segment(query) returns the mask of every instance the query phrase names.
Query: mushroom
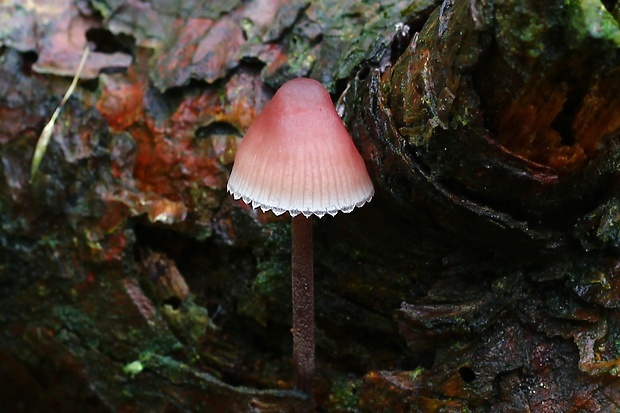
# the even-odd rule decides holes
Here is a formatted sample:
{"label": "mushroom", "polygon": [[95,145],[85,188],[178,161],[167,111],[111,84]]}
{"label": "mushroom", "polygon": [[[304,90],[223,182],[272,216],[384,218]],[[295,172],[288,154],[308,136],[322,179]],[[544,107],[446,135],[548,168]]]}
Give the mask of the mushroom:
{"label": "mushroom", "polygon": [[293,358],[295,366],[295,387],[308,395],[312,394],[314,371],[314,318],[312,214],[320,218],[326,214],[347,213],[371,200],[374,190],[363,160],[334,108],[330,95],[319,81],[298,77],[285,83],[255,119],[239,145],[227,188],[233,197],[265,212],[271,210],[276,216],[288,212],[292,217],[292,296],[293,318]]}

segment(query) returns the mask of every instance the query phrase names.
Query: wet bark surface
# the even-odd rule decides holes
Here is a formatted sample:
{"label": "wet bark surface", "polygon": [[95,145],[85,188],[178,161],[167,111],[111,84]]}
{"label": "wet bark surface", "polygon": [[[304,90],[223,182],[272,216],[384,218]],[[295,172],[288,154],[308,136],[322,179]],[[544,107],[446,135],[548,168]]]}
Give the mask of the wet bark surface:
{"label": "wet bark surface", "polygon": [[[290,220],[256,211],[225,194],[237,142],[279,85],[292,77],[311,76],[326,84],[368,168],[378,193],[363,209],[314,221],[317,365],[314,395],[318,412],[614,412],[620,410],[620,236],[618,232],[620,7],[615,1],[386,1],[377,3],[272,1],[170,2],[41,0],[24,5],[14,0],[0,4],[4,24],[0,31],[0,265],[0,404],[16,412],[290,412],[307,410],[313,403],[293,389],[290,277]],[[86,44],[93,50],[78,88],[61,111],[37,174],[30,180],[30,164],[36,142],[68,86]]]}

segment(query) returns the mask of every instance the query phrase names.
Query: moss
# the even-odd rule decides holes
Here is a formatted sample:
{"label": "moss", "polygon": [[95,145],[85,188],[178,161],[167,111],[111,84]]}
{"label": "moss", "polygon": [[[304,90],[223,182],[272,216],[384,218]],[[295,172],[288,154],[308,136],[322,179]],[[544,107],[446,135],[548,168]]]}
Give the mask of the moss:
{"label": "moss", "polygon": [[617,22],[614,17],[599,0],[566,0],[566,4],[570,14],[571,29],[570,32],[575,41],[580,42],[590,39],[599,39],[610,43],[616,46],[620,46],[620,29]]}
{"label": "moss", "polygon": [[417,380],[420,375],[424,373],[425,369],[423,367],[419,367],[409,372],[409,380],[413,382]]}
{"label": "moss", "polygon": [[359,393],[362,383],[361,379],[347,379],[340,377],[340,378],[333,379],[328,402],[330,406],[327,410],[329,412],[337,412],[341,413],[348,412],[352,413],[360,411],[358,407],[359,403]]}
{"label": "moss", "polygon": [[123,367],[123,373],[127,374],[133,378],[134,377],[143,371],[144,367],[141,361],[140,360],[136,360],[127,364]]}
{"label": "moss", "polygon": [[[252,284],[250,294],[245,297],[240,308],[240,313],[250,316],[262,326],[266,326],[268,318],[283,323],[288,323],[290,318],[290,290],[291,286],[290,275],[290,262],[275,259],[271,259],[258,264],[257,269],[259,271]],[[274,307],[278,307],[278,311],[274,311]]]}
{"label": "moss", "polygon": [[217,328],[211,319],[208,312],[205,308],[195,304],[193,299],[190,298],[183,301],[180,307],[176,308],[169,304],[164,304],[161,308],[162,314],[170,326],[185,338],[189,343],[198,344],[207,336],[214,332]]}

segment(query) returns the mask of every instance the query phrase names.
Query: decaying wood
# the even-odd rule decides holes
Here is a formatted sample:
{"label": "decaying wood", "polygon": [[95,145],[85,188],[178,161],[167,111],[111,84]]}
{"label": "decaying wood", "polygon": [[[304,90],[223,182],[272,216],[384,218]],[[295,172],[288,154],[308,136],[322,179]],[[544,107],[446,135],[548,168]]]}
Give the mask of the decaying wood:
{"label": "decaying wood", "polygon": [[[620,5],[614,1],[457,0],[401,2],[259,0],[219,2],[51,1],[39,0],[22,7],[18,1],[5,1],[0,10],[9,21],[0,28],[0,223],[0,405],[16,412],[281,412],[306,410],[312,403],[292,389],[289,222],[233,202],[224,190],[238,141],[277,87],[290,78],[309,75],[328,86],[378,189],[374,200],[362,209],[315,222],[317,374],[315,396],[318,410],[330,412],[548,412],[614,412],[620,410],[620,243],[618,216],[620,69]],[[36,141],[67,87],[85,43],[94,49],[80,86],[62,110],[36,178],[29,184],[29,166]]]}

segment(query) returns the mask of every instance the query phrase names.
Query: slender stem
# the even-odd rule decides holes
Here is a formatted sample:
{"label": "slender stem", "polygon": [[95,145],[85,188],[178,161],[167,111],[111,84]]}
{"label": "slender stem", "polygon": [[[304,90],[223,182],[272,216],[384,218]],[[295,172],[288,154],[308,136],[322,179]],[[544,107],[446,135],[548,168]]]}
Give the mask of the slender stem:
{"label": "slender stem", "polygon": [[314,301],[312,220],[300,214],[292,218],[292,295],[293,317],[293,356],[295,367],[295,387],[311,396],[313,387],[315,357],[314,332]]}

